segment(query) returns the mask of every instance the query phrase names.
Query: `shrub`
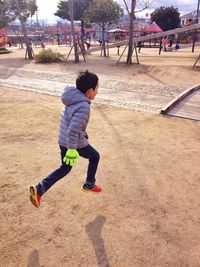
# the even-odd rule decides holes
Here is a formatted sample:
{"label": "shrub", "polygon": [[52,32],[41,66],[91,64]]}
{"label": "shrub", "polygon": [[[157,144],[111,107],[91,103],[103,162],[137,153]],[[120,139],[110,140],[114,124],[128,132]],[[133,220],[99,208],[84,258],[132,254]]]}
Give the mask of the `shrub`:
{"label": "shrub", "polygon": [[0,47],[0,54],[7,54],[13,52],[9,50],[8,50],[4,47]]}
{"label": "shrub", "polygon": [[58,52],[56,52],[51,49],[48,49],[40,51],[36,56],[35,54],[35,61],[38,63],[44,63],[59,62],[63,60],[64,59],[64,55]]}
{"label": "shrub", "polygon": [[0,47],[0,51],[6,51],[6,48],[4,47]]}

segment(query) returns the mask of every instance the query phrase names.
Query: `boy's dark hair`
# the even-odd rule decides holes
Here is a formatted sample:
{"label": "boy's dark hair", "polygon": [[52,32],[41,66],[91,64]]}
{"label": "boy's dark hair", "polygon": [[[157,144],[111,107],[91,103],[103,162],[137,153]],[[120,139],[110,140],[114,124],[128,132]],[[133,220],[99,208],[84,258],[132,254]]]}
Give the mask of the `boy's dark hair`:
{"label": "boy's dark hair", "polygon": [[94,88],[92,89],[94,90],[98,83],[98,76],[95,74],[87,70],[84,72],[80,72],[76,80],[76,85],[77,89],[81,91],[81,92],[85,94],[90,88]]}

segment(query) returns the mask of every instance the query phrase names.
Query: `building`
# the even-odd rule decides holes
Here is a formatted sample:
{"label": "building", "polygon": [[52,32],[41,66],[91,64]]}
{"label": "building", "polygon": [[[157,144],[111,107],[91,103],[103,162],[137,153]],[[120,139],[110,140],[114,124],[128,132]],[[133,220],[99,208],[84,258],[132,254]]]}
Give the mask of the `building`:
{"label": "building", "polygon": [[193,24],[194,23],[200,23],[200,17],[199,15],[198,22],[196,22],[197,12],[198,11],[194,11],[189,13],[188,13],[180,17],[181,19],[181,26],[188,26]]}
{"label": "building", "polygon": [[[137,16],[133,22],[134,36],[139,36],[141,35],[141,31],[147,26],[149,22],[149,18],[139,18]],[[113,23],[109,25],[107,30],[111,30],[117,28],[119,28],[125,30],[129,32],[129,15],[125,14],[127,15],[124,15],[119,19],[117,23]]]}

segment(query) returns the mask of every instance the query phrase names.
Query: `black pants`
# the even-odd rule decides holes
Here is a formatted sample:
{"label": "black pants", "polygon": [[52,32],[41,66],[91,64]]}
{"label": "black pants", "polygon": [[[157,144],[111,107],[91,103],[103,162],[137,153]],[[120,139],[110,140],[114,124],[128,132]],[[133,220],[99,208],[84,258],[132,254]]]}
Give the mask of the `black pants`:
{"label": "black pants", "polygon": [[[67,148],[60,146],[61,154],[61,166],[50,174],[44,179],[36,186],[37,188],[38,194],[41,196],[54,184],[59,180],[65,176],[71,171],[72,167],[64,162],[63,159],[65,157],[67,150]],[[89,161],[86,180],[85,184],[89,186],[93,186],[95,183],[95,177],[100,157],[99,153],[90,145],[89,144],[85,147],[77,150],[80,156],[89,160]]]}

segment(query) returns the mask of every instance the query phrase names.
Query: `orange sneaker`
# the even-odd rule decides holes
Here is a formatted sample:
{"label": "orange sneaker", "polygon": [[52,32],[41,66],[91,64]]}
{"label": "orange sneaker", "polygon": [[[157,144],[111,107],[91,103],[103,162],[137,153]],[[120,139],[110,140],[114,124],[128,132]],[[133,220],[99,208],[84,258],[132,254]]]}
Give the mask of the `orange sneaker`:
{"label": "orange sneaker", "polygon": [[36,186],[30,186],[30,192],[31,196],[30,194],[30,199],[32,203],[35,207],[39,208],[40,204],[41,196],[37,193],[37,189]]}
{"label": "orange sneaker", "polygon": [[94,187],[90,188],[88,188],[85,184],[82,189],[82,191],[86,192],[99,193],[103,190],[102,189],[100,186],[94,185]]}

